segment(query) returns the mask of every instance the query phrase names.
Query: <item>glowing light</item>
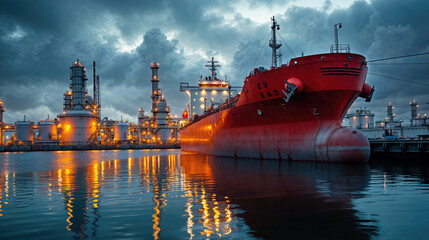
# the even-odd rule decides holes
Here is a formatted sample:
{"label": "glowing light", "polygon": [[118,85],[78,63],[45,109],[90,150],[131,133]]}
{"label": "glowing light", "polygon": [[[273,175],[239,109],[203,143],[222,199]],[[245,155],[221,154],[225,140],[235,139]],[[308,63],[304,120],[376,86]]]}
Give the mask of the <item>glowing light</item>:
{"label": "glowing light", "polygon": [[214,95],[218,92],[216,90],[212,90],[212,95]]}
{"label": "glowing light", "polygon": [[200,101],[204,101],[204,97],[202,97],[201,96]]}
{"label": "glowing light", "polygon": [[227,95],[228,93],[225,89],[223,92],[224,95]]}
{"label": "glowing light", "polygon": [[201,104],[200,107],[202,109],[204,109],[204,104]]}

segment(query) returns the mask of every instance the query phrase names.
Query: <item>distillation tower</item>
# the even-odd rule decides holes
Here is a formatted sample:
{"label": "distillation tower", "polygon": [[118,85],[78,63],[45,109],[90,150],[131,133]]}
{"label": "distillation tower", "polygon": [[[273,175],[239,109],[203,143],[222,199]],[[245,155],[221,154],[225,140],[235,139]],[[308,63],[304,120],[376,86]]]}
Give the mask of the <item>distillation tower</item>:
{"label": "distillation tower", "polygon": [[159,74],[158,76],[159,63],[155,62],[156,63],[151,63],[152,79],[151,77],[152,88],[152,92],[151,96],[152,100],[152,116],[145,116],[144,111],[141,107],[139,110],[138,119],[138,129],[141,142],[145,143],[160,144],[176,144],[178,140],[179,118],[172,118],[169,107],[159,86]]}
{"label": "distillation tower", "polygon": [[75,145],[86,144],[96,140],[97,130],[97,123],[100,116],[97,114],[98,104],[93,97],[88,96],[86,69],[82,63],[77,59],[70,68],[70,91],[64,94],[64,112],[58,116],[60,123],[59,127],[61,134],[61,144],[66,145]]}
{"label": "distillation tower", "polygon": [[171,139],[171,129],[168,125],[169,114],[170,112],[169,107],[162,94],[161,90],[158,85],[159,81],[158,75],[159,63],[155,62],[156,63],[151,63],[152,75],[152,80],[151,78],[152,86],[152,105],[153,121],[154,123],[152,131],[156,138],[157,142],[166,143]]}

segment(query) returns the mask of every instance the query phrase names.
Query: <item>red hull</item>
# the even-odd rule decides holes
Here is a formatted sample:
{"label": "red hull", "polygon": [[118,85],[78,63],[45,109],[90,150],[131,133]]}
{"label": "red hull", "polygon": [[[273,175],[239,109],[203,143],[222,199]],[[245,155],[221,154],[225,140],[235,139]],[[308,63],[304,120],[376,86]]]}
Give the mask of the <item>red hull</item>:
{"label": "red hull", "polygon": [[[337,54],[316,55],[292,59],[290,65],[250,76],[246,80],[236,106],[220,111],[201,116],[199,120],[192,122],[180,131],[181,148],[185,151],[196,152],[222,156],[255,158],[342,162],[358,162],[363,163],[368,161],[370,152],[369,143],[363,134],[357,130],[341,126],[341,122],[348,109],[355,99],[361,94],[365,80],[367,69],[364,57],[356,54]],[[304,86],[303,91],[292,96],[289,102],[284,101],[284,81],[293,77],[300,79]]]}

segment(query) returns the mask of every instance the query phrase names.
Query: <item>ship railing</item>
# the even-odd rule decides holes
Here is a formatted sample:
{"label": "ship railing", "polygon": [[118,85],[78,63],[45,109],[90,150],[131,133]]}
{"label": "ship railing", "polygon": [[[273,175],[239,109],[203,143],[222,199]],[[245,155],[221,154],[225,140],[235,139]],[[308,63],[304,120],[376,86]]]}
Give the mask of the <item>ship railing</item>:
{"label": "ship railing", "polygon": [[181,82],[180,85],[180,91],[184,91],[188,89],[189,87],[189,83]]}
{"label": "ship railing", "polygon": [[197,122],[206,117],[213,114],[230,108],[235,106],[239,98],[239,95],[236,95],[228,101],[222,104],[217,107],[205,112],[205,113],[192,119],[189,123],[182,127],[181,129],[183,129],[192,124]]}
{"label": "ship railing", "polygon": [[182,92],[186,91],[190,89],[196,89],[200,87],[196,86],[189,86],[189,83],[181,82],[180,85],[180,91]]}
{"label": "ship railing", "polygon": [[350,48],[349,44],[333,44],[330,48],[330,52],[333,53],[350,53]]}

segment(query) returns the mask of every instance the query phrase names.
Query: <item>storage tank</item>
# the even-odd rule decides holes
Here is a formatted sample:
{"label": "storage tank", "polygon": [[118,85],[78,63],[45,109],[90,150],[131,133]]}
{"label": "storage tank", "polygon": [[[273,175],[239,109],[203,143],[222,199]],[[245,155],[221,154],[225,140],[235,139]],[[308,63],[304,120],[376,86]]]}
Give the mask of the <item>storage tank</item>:
{"label": "storage tank", "polygon": [[350,127],[355,128],[360,124],[358,124],[358,120],[357,116],[351,116],[347,117],[349,118],[348,126],[352,126]]}
{"label": "storage tank", "polygon": [[44,121],[39,123],[39,141],[48,141],[57,140],[57,128],[56,124],[50,121]]}
{"label": "storage tank", "polygon": [[15,122],[15,135],[16,141],[28,142],[32,142],[33,140],[33,123],[31,122],[25,121],[21,121],[19,122]]}
{"label": "storage tank", "polygon": [[71,110],[73,111],[68,111],[64,114],[59,115],[61,135],[61,142],[65,145],[69,145],[88,144],[92,139],[96,140],[96,136],[98,116],[95,115],[88,111],[82,110]]}
{"label": "storage tank", "polygon": [[422,126],[426,125],[426,119],[424,118],[416,117],[416,118],[412,120],[412,126]]}
{"label": "storage tank", "polygon": [[116,124],[115,124],[113,128],[114,132],[114,141],[118,142],[119,141],[124,141],[128,140],[129,128],[129,124],[124,122],[120,122]]}
{"label": "storage tank", "polygon": [[375,115],[373,112],[372,114],[370,110],[363,109],[359,109],[361,110],[357,110],[355,114],[349,114],[345,117],[349,119],[348,120],[349,126],[359,129],[366,128],[373,128],[374,126],[374,119]]}

